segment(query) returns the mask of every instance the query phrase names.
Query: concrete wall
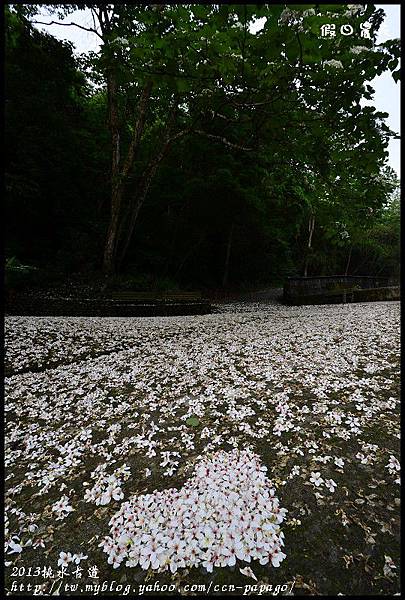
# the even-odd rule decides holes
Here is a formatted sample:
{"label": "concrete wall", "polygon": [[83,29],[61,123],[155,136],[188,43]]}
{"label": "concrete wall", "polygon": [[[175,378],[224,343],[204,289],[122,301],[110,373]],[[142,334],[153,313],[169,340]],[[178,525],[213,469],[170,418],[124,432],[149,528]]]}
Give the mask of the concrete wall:
{"label": "concrete wall", "polygon": [[389,285],[389,277],[346,276],[322,276],[320,277],[294,278],[288,278],[284,285],[284,300],[287,301],[296,297],[310,295],[322,294],[325,292],[347,287],[353,287],[357,286],[363,289],[386,287]]}
{"label": "concrete wall", "polygon": [[[357,302],[366,302],[381,301],[400,300],[400,290],[399,286],[389,286],[391,287],[386,287],[363,289],[354,290],[353,293],[348,293],[346,296],[346,303]],[[293,305],[328,304],[340,304],[344,302],[343,294],[331,295],[326,291],[324,293],[310,294],[291,297],[289,300],[285,301],[286,304]]]}
{"label": "concrete wall", "polygon": [[151,316],[174,316],[204,314],[210,314],[212,310],[210,303],[206,301],[196,302],[173,303],[141,304],[122,303],[111,300],[84,300],[57,298],[44,298],[26,297],[18,295],[6,303],[5,311],[6,315],[45,316],[104,316],[108,317]]}

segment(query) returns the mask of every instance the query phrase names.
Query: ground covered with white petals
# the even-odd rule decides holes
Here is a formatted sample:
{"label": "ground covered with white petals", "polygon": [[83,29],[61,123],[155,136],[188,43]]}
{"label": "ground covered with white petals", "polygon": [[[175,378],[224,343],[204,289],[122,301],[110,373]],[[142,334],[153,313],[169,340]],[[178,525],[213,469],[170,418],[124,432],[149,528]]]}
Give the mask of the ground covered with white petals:
{"label": "ground covered with white petals", "polygon": [[43,584],[42,593],[52,593],[64,570],[66,582],[82,585],[94,581],[95,565],[99,580],[138,584],[175,583],[177,592],[187,594],[183,585],[193,583],[243,586],[247,584],[294,584],[293,594],[387,594],[399,592],[399,302],[293,307],[260,304],[226,305],[213,315],[155,318],[6,317],[6,501],[6,588],[10,591],[18,573],[32,573],[31,583]]}

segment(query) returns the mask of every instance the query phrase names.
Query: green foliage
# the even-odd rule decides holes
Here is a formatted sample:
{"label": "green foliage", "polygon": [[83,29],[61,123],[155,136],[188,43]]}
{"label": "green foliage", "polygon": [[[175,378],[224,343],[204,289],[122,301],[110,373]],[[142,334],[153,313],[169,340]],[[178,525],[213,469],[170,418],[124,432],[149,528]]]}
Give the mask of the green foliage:
{"label": "green foliage", "polygon": [[[90,110],[91,97],[87,103],[87,88],[84,76],[78,70],[70,46],[34,29],[27,20],[12,12],[6,11],[6,33],[5,105],[6,129],[5,133],[7,148],[5,168],[7,225],[10,251],[28,261],[33,259],[44,263],[57,262],[69,271],[76,268],[78,264],[89,261],[88,250],[97,246],[96,231],[91,219],[106,187],[105,174],[100,175],[99,163],[102,169],[107,162],[98,155],[100,123],[106,114],[100,111],[93,133],[87,115]],[[98,197],[94,198],[94,185],[98,191]]]}
{"label": "green foliage", "polygon": [[399,278],[400,272],[400,246],[401,234],[400,211],[400,202],[399,193],[395,192],[392,196],[389,202],[379,210],[375,218],[369,223],[362,236],[359,236],[356,248],[358,256],[358,262],[362,261],[365,268],[379,274],[388,275],[395,278]]}
{"label": "green foliage", "polygon": [[15,256],[9,257],[11,258],[6,259],[5,266],[6,271],[24,268],[20,261]]}
{"label": "green foliage", "polygon": [[[393,177],[386,169],[387,145],[394,134],[384,122],[386,115],[360,103],[363,98],[372,99],[373,90],[368,81],[388,70],[398,80],[399,39],[377,45],[374,41],[341,36],[335,39],[319,38],[319,26],[325,22],[347,23],[347,5],[214,5],[109,5],[110,27],[99,52],[75,59],[71,46],[31,27],[32,10],[6,8],[6,135],[8,151],[6,167],[6,204],[10,252],[42,265],[53,265],[69,273],[100,268],[105,236],[110,216],[111,155],[106,78],[111,71],[116,75],[118,120],[120,125],[121,163],[125,157],[136,130],[141,93],[149,81],[152,85],[141,142],[125,183],[122,203],[123,222],[129,221],[134,198],[148,165],[160,149],[168,129],[172,134],[185,133],[176,139],[153,178],[122,267],[125,275],[112,284],[130,289],[174,289],[178,286],[219,287],[227,267],[231,287],[280,279],[288,275],[300,274],[308,243],[308,219],[316,218],[312,248],[308,253],[311,272],[344,271],[350,247],[354,269],[395,271],[398,220],[387,218],[393,209],[382,209],[394,186]],[[384,15],[372,5],[366,5],[350,21],[357,32],[359,21],[370,20],[375,37]],[[263,27],[255,35],[248,25],[265,16]],[[67,15],[76,5],[50,7]],[[357,45],[369,48],[357,55],[350,49]]]}
{"label": "green foliage", "polygon": [[22,264],[16,256],[9,257],[11,258],[6,258],[5,265],[5,282],[6,290],[11,290],[23,289],[29,286],[35,285],[35,283],[38,278],[38,268],[31,265]]}

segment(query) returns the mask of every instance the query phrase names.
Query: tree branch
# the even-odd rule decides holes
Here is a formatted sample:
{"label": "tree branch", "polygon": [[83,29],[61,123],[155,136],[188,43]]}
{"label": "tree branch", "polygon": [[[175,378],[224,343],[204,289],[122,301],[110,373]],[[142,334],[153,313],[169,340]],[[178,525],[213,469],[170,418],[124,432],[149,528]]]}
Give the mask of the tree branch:
{"label": "tree branch", "polygon": [[102,35],[96,30],[94,29],[85,27],[73,22],[69,23],[60,22],[52,21],[48,23],[47,22],[35,21],[30,22],[33,24],[53,25],[54,24],[64,26],[75,26],[79,28],[88,32],[94,33],[101,39],[103,39]]}
{"label": "tree branch", "polygon": [[122,176],[127,178],[135,158],[144,128],[146,116],[147,107],[153,85],[150,79],[145,85],[141,94],[138,106],[138,117],[134,129],[133,134],[122,170]]}
{"label": "tree branch", "polygon": [[208,138],[216,140],[222,142],[224,145],[233,149],[241,150],[246,151],[253,151],[254,149],[255,148],[250,148],[239,145],[232,142],[223,137],[205,132],[201,130],[193,130],[192,133],[196,133],[200,135],[202,135]]}
{"label": "tree branch", "polygon": [[298,31],[295,31],[297,40],[299,45],[300,51],[300,65],[302,68],[303,64],[303,49],[302,45]]}

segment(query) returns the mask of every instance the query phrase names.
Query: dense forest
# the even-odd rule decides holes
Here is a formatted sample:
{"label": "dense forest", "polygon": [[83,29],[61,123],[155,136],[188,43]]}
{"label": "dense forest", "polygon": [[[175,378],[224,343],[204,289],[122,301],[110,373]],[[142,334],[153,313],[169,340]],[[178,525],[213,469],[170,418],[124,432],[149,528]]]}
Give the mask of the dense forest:
{"label": "dense forest", "polygon": [[[393,170],[387,166],[388,142],[395,135],[384,122],[387,115],[360,101],[373,98],[372,79],[387,70],[398,80],[399,40],[376,44],[376,35],[385,14],[373,5],[110,5],[86,5],[101,44],[99,51],[78,56],[71,45],[37,29],[36,22],[60,21],[80,6],[64,5],[49,7],[46,19],[36,5],[10,5],[5,8],[6,259],[36,268],[32,281],[44,283],[77,277],[85,281],[103,280],[141,290],[149,287],[227,289],[279,284],[286,276],[344,274],[399,276],[399,183]],[[353,36],[320,37],[319,26],[332,20],[339,26],[349,19],[356,31],[365,20],[372,24],[370,39]],[[260,19],[261,28],[251,26]]]}

